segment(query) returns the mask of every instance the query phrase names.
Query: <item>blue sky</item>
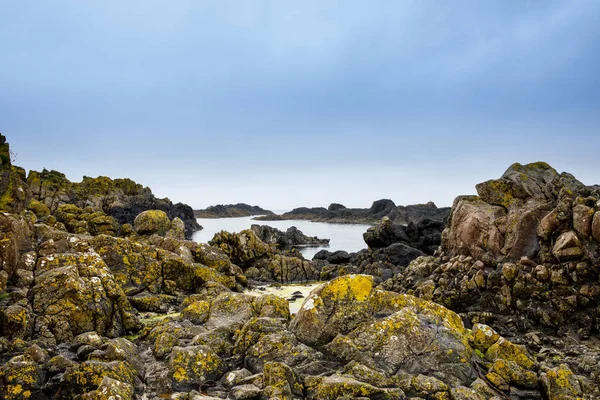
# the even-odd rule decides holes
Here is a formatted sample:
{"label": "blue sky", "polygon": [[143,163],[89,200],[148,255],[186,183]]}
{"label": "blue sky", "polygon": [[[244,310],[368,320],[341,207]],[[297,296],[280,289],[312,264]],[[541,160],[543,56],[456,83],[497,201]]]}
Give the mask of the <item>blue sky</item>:
{"label": "blue sky", "polygon": [[511,163],[545,160],[561,171],[570,171],[586,184],[600,183],[600,2],[596,1],[277,1],[113,1],[91,2],[57,1],[4,1],[0,7],[0,131],[8,137],[20,165],[28,169],[58,169],[75,181],[87,176],[131,177],[160,195],[198,207],[219,203],[246,202],[276,209],[340,202],[349,206],[369,206],[373,200],[384,197],[403,205],[433,200],[439,205],[450,205],[455,195],[473,193],[475,183],[500,176]]}

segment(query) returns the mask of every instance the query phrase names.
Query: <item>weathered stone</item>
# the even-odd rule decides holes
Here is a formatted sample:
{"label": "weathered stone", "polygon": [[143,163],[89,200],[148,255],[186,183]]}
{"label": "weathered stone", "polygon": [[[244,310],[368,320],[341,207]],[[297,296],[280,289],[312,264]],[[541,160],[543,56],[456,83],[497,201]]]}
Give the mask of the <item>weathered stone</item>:
{"label": "weathered stone", "polygon": [[583,393],[582,391],[580,382],[567,365],[561,364],[560,366],[543,372],[540,376],[540,380],[545,394],[549,400],[562,400],[582,398]]}
{"label": "weathered stone", "polygon": [[313,400],[336,400],[342,398],[379,398],[387,400],[399,400],[405,398],[404,393],[401,389],[386,389],[378,388],[369,384],[361,382],[351,378],[337,375],[333,375],[326,377],[308,377],[306,380],[307,398]]}
{"label": "weathered stone", "polygon": [[491,346],[497,342],[500,338],[500,336],[497,332],[487,325],[477,323],[473,325],[472,334],[474,347],[484,352]]}
{"label": "weathered stone", "polygon": [[166,213],[160,210],[148,210],[139,214],[134,221],[134,228],[137,233],[144,235],[148,235],[157,234],[163,237],[171,227],[171,223]]}
{"label": "weathered stone", "polygon": [[109,377],[104,377],[96,390],[86,393],[81,396],[81,400],[105,400],[109,399],[120,400],[133,400],[134,389],[132,385]]}
{"label": "weathered stone", "polygon": [[583,251],[581,247],[581,243],[575,232],[569,231],[570,232],[565,232],[559,236],[552,250],[553,255],[561,262],[576,260],[583,256]]}
{"label": "weathered stone", "polygon": [[218,380],[225,371],[226,367],[221,358],[216,354],[208,346],[193,346],[191,347],[174,347],[170,355],[169,363],[172,379],[173,387],[179,390],[188,390],[197,386],[209,380],[214,381]]}
{"label": "weathered stone", "polygon": [[576,232],[584,238],[588,238],[592,236],[592,224],[594,213],[594,209],[583,204],[576,204],[573,208],[573,226]]}
{"label": "weathered stone", "polygon": [[600,211],[598,211],[594,214],[593,218],[592,229],[592,233],[593,237],[595,240],[600,242]]}

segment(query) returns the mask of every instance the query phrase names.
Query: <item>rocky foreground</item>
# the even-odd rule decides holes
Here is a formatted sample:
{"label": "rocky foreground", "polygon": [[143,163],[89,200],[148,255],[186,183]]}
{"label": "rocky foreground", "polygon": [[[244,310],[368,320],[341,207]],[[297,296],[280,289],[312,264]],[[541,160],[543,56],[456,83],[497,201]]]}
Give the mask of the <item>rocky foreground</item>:
{"label": "rocky foreground", "polygon": [[367,209],[357,208],[346,208],[343,204],[334,203],[330,204],[328,208],[320,207],[310,208],[304,207],[293,209],[292,211],[279,215],[265,215],[254,219],[262,221],[285,220],[308,220],[316,222],[341,223],[370,224],[376,224],[384,217],[386,217],[396,224],[404,224],[415,223],[425,218],[433,220],[445,222],[450,212],[450,208],[439,208],[432,202],[425,204],[402,206],[396,206],[392,200],[386,199],[374,201],[371,207]]}
{"label": "rocky foreground", "polygon": [[[343,257],[307,260],[263,242],[251,229],[238,233],[220,232],[207,246],[185,240],[185,222],[160,210],[144,210],[129,224],[116,222],[115,229],[93,229],[93,217],[61,217],[68,202],[47,211],[33,201],[27,185],[19,186],[21,172],[2,156],[0,232],[0,399],[183,399],[447,399],[460,400],[509,399],[600,399],[599,300],[600,197],[597,188],[584,186],[569,174],[559,174],[546,164],[514,165],[501,178],[477,185],[479,196],[458,197],[446,226],[429,219],[402,226],[386,218],[364,235],[370,249]],[[249,279],[284,282],[316,279],[329,280],[309,294],[297,315],[290,315],[287,300],[271,295],[255,297],[242,293]]]}

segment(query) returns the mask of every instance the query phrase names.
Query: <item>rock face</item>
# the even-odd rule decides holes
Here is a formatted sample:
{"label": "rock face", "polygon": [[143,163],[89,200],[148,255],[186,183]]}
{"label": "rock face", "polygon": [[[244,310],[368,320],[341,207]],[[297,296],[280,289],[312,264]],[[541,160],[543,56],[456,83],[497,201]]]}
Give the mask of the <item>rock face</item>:
{"label": "rock face", "polygon": [[259,220],[267,221],[272,220],[308,220],[320,222],[341,223],[351,223],[374,224],[379,222],[383,217],[387,217],[396,224],[407,224],[428,218],[432,220],[445,222],[450,212],[450,208],[437,208],[435,204],[431,202],[424,204],[404,206],[396,206],[392,200],[386,199],[382,199],[374,202],[370,208],[366,209],[350,209],[340,204],[334,203],[327,208],[321,207],[311,208],[301,207],[280,215],[272,215],[255,218]]}
{"label": "rock face", "polygon": [[[593,191],[567,173],[559,174],[545,162],[525,165],[513,164],[499,180],[491,180],[477,185],[478,197],[458,197],[455,201],[450,218],[448,229],[444,233],[444,247],[451,256],[462,254],[485,260],[490,264],[501,261],[516,261],[523,257],[545,261],[556,257],[552,253],[552,243],[563,233],[570,230],[578,230],[583,239],[589,239],[596,201],[594,197],[589,197]],[[597,259],[596,254],[588,252],[592,259]]]}
{"label": "rock face", "polygon": [[253,224],[250,229],[264,242],[268,244],[273,244],[284,247],[289,246],[321,246],[329,244],[329,239],[320,239],[316,237],[311,237],[307,236],[300,230],[293,226],[289,228],[284,232],[270,226]]}
{"label": "rock face", "polygon": [[11,160],[12,154],[4,136],[0,133],[0,210],[4,210],[17,213],[23,210],[29,201],[29,195],[26,180],[25,170],[19,167],[13,166]]}
{"label": "rock face", "polygon": [[272,211],[264,209],[258,206],[253,206],[243,203],[236,204],[220,205],[211,206],[202,210],[194,210],[194,216],[197,218],[224,218],[241,217],[259,215],[267,215],[265,216],[275,215]]}
{"label": "rock face", "polygon": [[543,326],[557,330],[576,329],[580,335],[588,336],[600,327],[600,303],[597,266],[600,262],[600,243],[594,237],[594,220],[598,211],[598,192],[592,187],[587,187],[568,174],[559,174],[544,162],[526,165],[513,164],[501,178],[477,185],[479,196],[462,196],[455,200],[448,226],[443,233],[441,258],[420,258],[384,286],[399,291],[407,291],[441,303],[458,312],[476,313],[487,312],[500,319],[508,319],[516,313],[520,318],[518,324],[513,318],[510,326],[514,329],[529,329],[533,326]]}

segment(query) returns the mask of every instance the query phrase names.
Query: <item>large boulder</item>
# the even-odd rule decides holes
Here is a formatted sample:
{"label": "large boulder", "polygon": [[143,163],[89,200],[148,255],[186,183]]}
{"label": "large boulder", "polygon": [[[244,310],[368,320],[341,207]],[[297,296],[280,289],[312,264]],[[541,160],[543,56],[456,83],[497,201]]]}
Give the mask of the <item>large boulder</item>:
{"label": "large boulder", "polygon": [[247,269],[252,263],[273,253],[273,249],[262,241],[252,230],[245,230],[238,233],[231,233],[224,231],[218,232],[209,243],[211,246],[215,246],[221,249],[231,260],[235,264]]}
{"label": "large boulder", "polygon": [[56,254],[40,258],[38,262],[35,282],[31,289],[32,308],[35,318],[32,329],[35,336],[50,343],[55,343],[69,340],[80,333],[93,330],[103,335],[116,337],[141,328],[137,317],[121,288],[115,280],[109,269],[97,253],[73,253],[71,254]]}
{"label": "large boulder", "polygon": [[165,212],[160,210],[148,210],[139,214],[134,221],[134,228],[136,232],[142,235],[148,235],[157,234],[163,237],[171,227],[171,222]]}
{"label": "large boulder", "polygon": [[462,196],[455,199],[448,227],[443,234],[442,247],[450,256],[465,255],[482,260],[489,264],[505,261],[516,261],[523,257],[531,259],[546,258],[552,253],[553,241],[564,231],[573,229],[586,238],[592,236],[592,229],[595,199],[581,197],[575,202],[577,196],[588,196],[591,190],[567,173],[558,174],[549,164],[539,162],[525,165],[513,164],[499,179],[486,181],[477,185],[478,196]]}
{"label": "large boulder", "polygon": [[439,305],[407,295],[388,292],[374,288],[372,277],[367,275],[349,275],[337,278],[315,289],[307,298],[290,325],[290,329],[303,343],[313,346],[326,348],[328,353],[346,362],[353,360],[360,362],[368,367],[391,373],[400,370],[412,374],[426,373],[441,377],[446,381],[466,382],[473,378],[475,373],[470,365],[473,352],[468,343],[468,334],[459,316]]}

